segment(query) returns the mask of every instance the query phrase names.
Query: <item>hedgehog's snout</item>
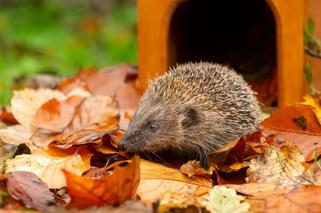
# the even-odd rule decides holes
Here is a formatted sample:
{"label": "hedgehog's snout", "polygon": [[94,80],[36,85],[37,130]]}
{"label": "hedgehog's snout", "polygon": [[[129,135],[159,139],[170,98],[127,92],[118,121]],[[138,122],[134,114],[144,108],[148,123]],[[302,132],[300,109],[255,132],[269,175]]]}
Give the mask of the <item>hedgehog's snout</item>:
{"label": "hedgehog's snout", "polygon": [[140,131],[136,131],[132,133],[126,133],[122,140],[121,140],[119,144],[119,148],[127,152],[131,152],[139,150],[139,149],[144,143],[144,139],[143,135]]}

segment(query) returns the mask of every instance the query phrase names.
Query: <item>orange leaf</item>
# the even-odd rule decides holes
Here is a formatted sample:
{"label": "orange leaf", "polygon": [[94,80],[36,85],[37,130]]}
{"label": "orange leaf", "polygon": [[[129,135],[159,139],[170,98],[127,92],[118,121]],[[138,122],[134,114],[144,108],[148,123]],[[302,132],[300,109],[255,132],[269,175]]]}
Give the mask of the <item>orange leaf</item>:
{"label": "orange leaf", "polygon": [[126,201],[126,200],[133,199],[136,193],[140,178],[140,158],[135,155],[131,163],[124,167],[120,166],[115,167],[111,176],[104,177],[100,179],[92,179],[80,176],[75,175],[65,170],[64,171],[67,181],[67,186],[68,190],[71,200],[69,207],[74,208],[85,208],[91,206],[102,206],[107,204],[110,205],[119,205]]}
{"label": "orange leaf", "polygon": [[204,170],[206,169],[202,168],[200,162],[195,160],[191,161],[191,160],[187,162],[180,167],[180,171],[184,174],[185,174],[189,177],[196,176],[208,176],[212,174],[213,170],[212,166],[209,170]]}
{"label": "orange leaf", "polygon": [[302,213],[317,212],[321,212],[321,187],[312,185],[304,186],[301,185],[287,193],[283,194],[276,194],[272,196],[269,196],[264,199],[260,198],[258,199],[254,197],[247,200],[251,205],[250,212],[298,212]]}
{"label": "orange leaf", "polygon": [[279,111],[273,114],[268,118],[261,123],[262,129],[262,134],[266,137],[268,142],[275,144],[277,146],[282,146],[285,141],[295,143],[301,150],[306,160],[309,161],[313,159],[319,152],[315,152],[316,150],[321,149],[321,126],[315,113],[315,109],[313,107],[305,105],[300,105],[296,105],[285,107]]}
{"label": "orange leaf", "polygon": [[51,99],[42,105],[37,111],[35,117],[35,123],[37,127],[43,129],[48,130],[54,132],[61,132],[71,121],[73,117],[75,110],[76,107],[83,101],[84,97],[80,96],[72,96],[67,99],[63,101],[60,102],[56,99]]}
{"label": "orange leaf", "polygon": [[71,78],[63,81],[57,86],[58,89],[66,94],[76,87],[79,87],[91,92],[92,94],[96,95],[100,95],[113,96],[117,100],[119,108],[123,110],[121,112],[120,125],[121,129],[127,129],[129,121],[125,116],[125,112],[134,112],[143,93],[135,87],[135,79],[137,76],[137,70],[133,66],[129,65],[120,65],[109,68],[104,69],[99,72],[93,69],[81,70],[76,77]]}

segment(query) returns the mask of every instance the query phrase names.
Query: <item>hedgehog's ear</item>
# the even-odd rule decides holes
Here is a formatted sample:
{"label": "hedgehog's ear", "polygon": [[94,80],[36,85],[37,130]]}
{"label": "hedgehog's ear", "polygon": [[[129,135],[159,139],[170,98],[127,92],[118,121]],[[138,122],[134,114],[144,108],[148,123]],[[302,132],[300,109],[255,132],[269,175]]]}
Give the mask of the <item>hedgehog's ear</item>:
{"label": "hedgehog's ear", "polygon": [[200,122],[200,118],[198,113],[197,110],[192,107],[188,106],[183,111],[183,117],[181,122],[182,126],[182,127],[186,128],[194,125]]}

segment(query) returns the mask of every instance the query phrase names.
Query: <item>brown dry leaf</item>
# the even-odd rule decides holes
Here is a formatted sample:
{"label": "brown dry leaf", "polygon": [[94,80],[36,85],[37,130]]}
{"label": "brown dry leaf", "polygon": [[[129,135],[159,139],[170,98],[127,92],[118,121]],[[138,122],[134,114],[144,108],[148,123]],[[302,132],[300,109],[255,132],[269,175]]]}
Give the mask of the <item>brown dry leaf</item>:
{"label": "brown dry leaf", "polygon": [[136,191],[139,183],[140,175],[140,158],[137,156],[135,156],[130,164],[124,167],[120,166],[115,167],[111,176],[100,178],[102,179],[92,179],[76,175],[67,171],[64,171],[67,181],[68,192],[71,198],[71,203],[67,206],[74,208],[85,208],[91,206],[115,205],[119,205],[125,202],[126,200],[133,199],[136,194]]}
{"label": "brown dry leaf", "polygon": [[83,102],[84,97],[80,96],[71,96],[65,100],[60,102],[56,99],[51,99],[43,104],[37,111],[35,117],[35,124],[39,129],[54,133],[63,131],[66,126],[70,123],[74,115],[76,107],[81,104],[82,100]]}
{"label": "brown dry leaf", "polygon": [[244,184],[225,184],[226,187],[235,189],[235,190],[241,194],[258,198],[263,198],[274,195],[279,194],[283,194],[288,192],[292,189],[291,188],[283,187],[281,187],[278,185],[273,184],[269,183],[246,183]]}
{"label": "brown dry leaf", "polygon": [[199,176],[210,175],[213,173],[214,168],[211,167],[209,170],[206,170],[202,168],[200,162],[195,160],[191,161],[189,161],[181,166],[180,169],[181,172],[189,177],[195,176]]}
{"label": "brown dry leaf", "polygon": [[21,125],[13,125],[15,126],[10,126],[4,129],[0,129],[0,140],[8,144],[12,144],[17,145],[24,143],[28,144],[32,144],[31,137],[32,139],[33,134],[32,130]]}
{"label": "brown dry leaf", "polygon": [[171,168],[160,164],[145,160],[141,159],[141,178],[142,180],[153,179],[170,180],[177,181],[198,185],[198,186],[211,187],[212,185],[211,179],[208,177],[194,177],[196,176],[190,177],[190,178],[185,175],[181,173],[179,169]]}
{"label": "brown dry leaf", "polygon": [[[0,141],[0,176],[3,172],[4,170],[4,163],[7,159],[12,158],[15,154],[18,148],[16,146],[9,144],[4,144],[4,143]],[[1,193],[0,195],[0,204],[1,202]],[[1,179],[0,177],[0,181],[1,183]],[[1,187],[0,189],[1,191]]]}
{"label": "brown dry leaf", "polygon": [[119,143],[123,137],[125,132],[123,131],[114,131],[116,132],[112,132],[110,135],[111,139],[110,142],[113,147],[117,148],[119,147]]}
{"label": "brown dry leaf", "polygon": [[98,213],[153,213],[152,208],[148,208],[145,204],[139,201],[136,201],[130,200],[119,206],[114,207],[112,206],[96,207],[92,207],[84,209],[67,209],[63,207],[59,206],[54,207],[50,207],[46,212],[51,213]]}
{"label": "brown dry leaf", "polygon": [[33,208],[41,211],[45,211],[49,206],[55,204],[54,196],[49,190],[48,185],[43,182],[34,174],[30,172],[20,171],[12,172],[7,174],[7,188],[10,195],[15,199],[20,200],[29,208]]}
{"label": "brown dry leaf", "polygon": [[188,209],[192,209],[196,212],[200,212],[203,207],[199,202],[199,197],[194,194],[190,193],[188,193],[166,192],[160,198],[158,210],[158,212],[176,212],[176,211],[172,209],[178,209],[185,212],[186,211],[188,212],[187,208]]}
{"label": "brown dry leaf", "polygon": [[265,152],[263,156],[259,156],[257,159],[253,159],[250,161],[249,168],[247,171],[247,182],[258,183],[267,183],[280,186],[280,188],[285,187],[292,187],[299,184],[305,184],[309,182],[303,177],[304,171],[304,159],[302,153],[296,145],[283,145],[279,150],[273,147],[271,147]]}
{"label": "brown dry leaf", "polygon": [[196,196],[201,196],[207,193],[212,187],[201,186],[194,183],[189,183],[176,180],[160,179],[142,179],[139,186],[137,190],[137,193],[143,201],[150,204],[158,200],[165,193],[187,193],[192,194]]}
{"label": "brown dry leaf", "polygon": [[[65,108],[71,109],[66,106],[71,105],[76,105],[85,97],[89,95],[82,90],[75,89],[69,94],[72,96],[66,96],[57,91],[46,89],[34,90],[26,89],[21,91],[16,91],[12,101],[12,110],[14,115],[19,121],[20,125],[12,126],[0,130],[0,139],[4,141],[5,143],[14,144],[26,143],[29,147],[34,144],[40,147],[46,147],[50,142],[54,141],[57,133],[57,128],[63,129],[66,123],[68,123],[73,114]],[[64,107],[61,112],[58,110],[61,102]]]}
{"label": "brown dry leaf", "polygon": [[95,151],[108,155],[117,154],[127,158],[129,157],[127,153],[117,150],[117,149],[110,145],[106,145],[105,143],[103,144],[93,144],[93,146],[92,146],[95,150]]}
{"label": "brown dry leaf", "polygon": [[120,65],[104,69],[98,72],[94,69],[80,70],[77,76],[63,81],[57,86],[58,90],[62,91],[66,94],[70,92],[74,87],[80,87],[85,89],[96,95],[115,96],[118,101],[119,99],[120,108],[124,109],[127,108],[132,108],[137,106],[141,93],[131,84],[132,79],[135,79],[137,75],[137,70],[133,66],[129,65]]}
{"label": "brown dry leaf", "polygon": [[208,159],[209,165],[212,165],[216,166],[217,164],[221,164],[225,162],[226,158],[232,149],[237,146],[237,145],[240,141],[241,140],[237,140],[233,141],[224,146],[219,149],[208,155]]}
{"label": "brown dry leaf", "polygon": [[274,213],[287,212],[304,213],[317,212],[321,212],[321,187],[319,186],[307,185],[309,186],[299,186],[293,189],[289,193],[277,194],[263,198],[250,198],[246,200],[251,206],[248,212],[268,212]]}
{"label": "brown dry leaf", "polygon": [[65,177],[62,171],[64,169],[79,175],[90,168],[90,161],[91,153],[84,148],[79,148],[76,153],[72,154],[66,153],[61,152],[57,154],[53,154],[53,152],[48,152],[38,149],[31,154],[25,154],[16,156],[15,158],[6,160],[5,165],[5,173],[16,171],[24,171],[31,172],[35,174],[43,181],[48,184],[49,188],[60,188],[66,186],[66,182]]}
{"label": "brown dry leaf", "polygon": [[183,174],[177,169],[168,167],[160,164],[145,160],[141,160],[141,182],[138,189],[138,193],[143,201],[152,203],[154,201],[160,198],[161,195],[165,193],[169,193],[173,192],[178,193],[188,193],[196,195],[194,196],[199,196],[207,193],[210,188],[212,188],[212,185],[210,177],[199,177],[193,176],[190,178]]}
{"label": "brown dry leaf", "polygon": [[319,160],[314,162],[306,169],[305,173],[305,176],[312,184],[321,186],[321,160]]}
{"label": "brown dry leaf", "polygon": [[137,76],[137,70],[133,66],[129,65],[121,65],[105,69],[98,72],[94,69],[81,70],[78,75],[72,78],[64,80],[59,84],[57,88],[62,91],[66,94],[71,90],[76,87],[80,87],[90,92],[95,95],[103,95],[115,97],[115,98],[119,104],[119,108],[121,109],[120,116],[120,122],[119,124],[122,129],[127,129],[129,121],[126,117],[125,112],[129,112],[133,113],[138,104],[143,92],[137,89],[135,85],[135,80]]}
{"label": "brown dry leaf", "polygon": [[68,78],[61,81],[56,87],[57,89],[65,94],[67,94],[75,88],[81,88],[89,92],[91,92],[89,87],[87,83],[85,82],[91,75],[95,75],[97,72],[95,68],[91,67],[91,68],[84,69],[80,69],[78,73],[75,77]]}
{"label": "brown dry leaf", "polygon": [[268,118],[261,123],[262,129],[262,134],[267,137],[268,141],[273,143],[276,146],[282,146],[284,141],[291,142],[297,145],[301,149],[306,160],[309,161],[313,159],[318,149],[320,152],[321,146],[321,126],[316,115],[314,108],[310,106],[297,104],[299,105],[295,105],[282,108],[281,110],[273,114]]}
{"label": "brown dry leaf", "polygon": [[73,145],[78,145],[92,142],[100,138],[104,135],[112,132],[118,129],[117,123],[118,125],[119,112],[116,106],[114,101],[110,97],[104,96],[92,96],[85,99],[79,107],[70,123],[63,133],[56,137],[56,140],[54,144],[60,147],[65,148],[71,147]]}
{"label": "brown dry leaf", "polygon": [[14,95],[11,101],[11,110],[14,116],[20,124],[21,124],[26,127],[35,127],[35,121],[34,119],[37,111],[40,106],[49,100],[54,98],[60,101],[65,99],[65,95],[58,91],[47,89],[34,90],[30,89],[23,89],[25,90],[18,91],[14,91]]}
{"label": "brown dry leaf", "polygon": [[35,145],[39,147],[43,147],[43,148],[47,147],[48,144],[55,140],[56,135],[46,134],[41,133],[36,130],[32,130],[31,128],[22,126],[23,125],[13,125],[15,126],[10,126],[4,129],[0,129],[0,139],[4,142],[8,144],[18,145],[21,144],[25,143],[27,146],[32,147]]}
{"label": "brown dry leaf", "polygon": [[236,172],[240,170],[249,166],[248,162],[236,162],[230,165],[223,165],[218,167],[218,170],[226,173]]}

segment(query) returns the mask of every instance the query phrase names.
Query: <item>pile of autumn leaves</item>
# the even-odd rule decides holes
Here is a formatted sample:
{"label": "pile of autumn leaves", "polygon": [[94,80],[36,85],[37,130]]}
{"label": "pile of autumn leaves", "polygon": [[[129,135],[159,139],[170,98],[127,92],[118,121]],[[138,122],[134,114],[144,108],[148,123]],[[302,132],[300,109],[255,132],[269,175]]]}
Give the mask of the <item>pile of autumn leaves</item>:
{"label": "pile of autumn leaves", "polygon": [[305,103],[286,107],[275,113],[261,123],[260,131],[233,142],[209,155],[210,170],[204,170],[197,161],[190,161],[178,168],[170,167],[136,157],[130,157],[117,149],[117,145],[123,134],[122,128],[126,128],[129,121],[127,112],[132,113],[141,94],[134,89],[135,71],[129,66],[122,66],[98,72],[91,69],[82,71],[75,77],[61,81],[56,90],[44,89],[26,89],[15,92],[9,110],[0,111],[0,117],[5,124],[0,130],[0,171],[0,206],[5,209],[20,209],[24,207],[31,208],[41,211],[60,211],[75,208],[108,208],[109,212],[122,208],[123,212],[151,212],[151,205],[160,212],[165,212],[171,209],[192,210],[206,210],[212,212],[245,212],[249,210],[254,212],[271,211],[321,211],[321,170],[319,158],[321,151],[321,126],[319,121],[321,109],[318,98],[305,97]]}

